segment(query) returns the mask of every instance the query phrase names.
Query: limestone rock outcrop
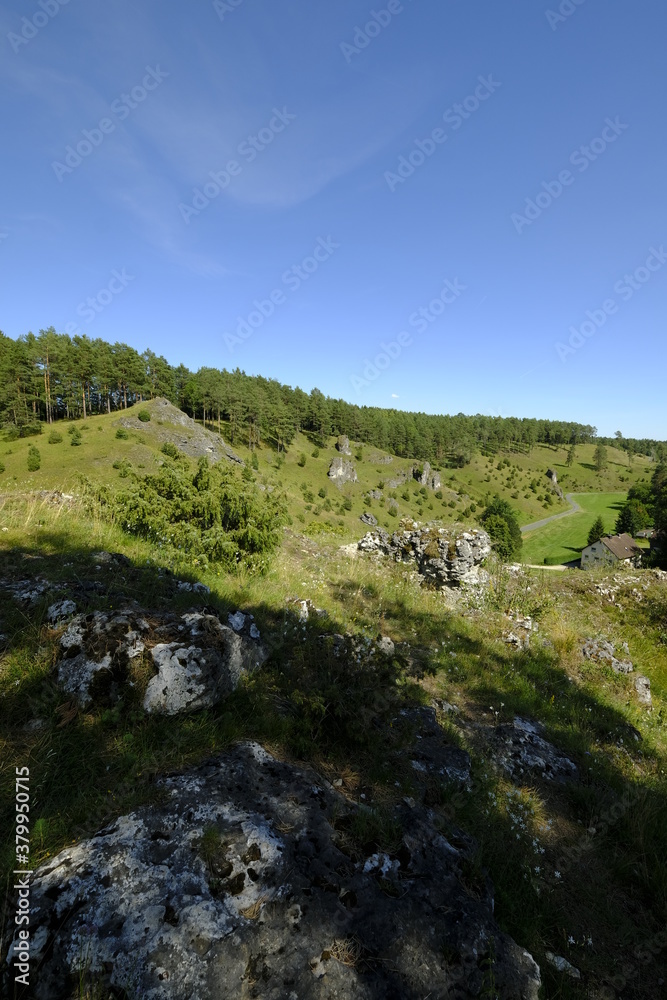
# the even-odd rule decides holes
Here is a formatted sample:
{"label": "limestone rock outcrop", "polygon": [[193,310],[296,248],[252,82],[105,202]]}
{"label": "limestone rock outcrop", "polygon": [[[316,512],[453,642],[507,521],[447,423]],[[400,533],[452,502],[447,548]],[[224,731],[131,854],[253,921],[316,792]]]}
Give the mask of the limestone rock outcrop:
{"label": "limestone rock outcrop", "polygon": [[349,438],[345,435],[340,435],[337,441],[336,446],[336,450],[341,454],[348,456],[352,455]]}
{"label": "limestone rock outcrop", "polygon": [[[619,659],[616,654],[616,649],[613,643],[605,640],[599,640],[589,639],[584,642],[582,649],[583,657],[594,662],[610,666],[614,672],[625,674],[633,672],[633,663],[628,659]],[[623,652],[628,653],[627,647]]]}
{"label": "limestone rock outcrop", "polygon": [[57,682],[83,710],[94,704],[112,705],[127,693],[127,687],[133,685],[130,668],[133,661],[149,651],[156,673],[147,684],[143,707],[149,712],[174,715],[212,706],[235,689],[242,675],[259,667],[266,659],[267,653],[259,641],[260,636],[251,616],[238,611],[227,626],[213,613],[197,610],[178,615],[143,611],[139,606],[130,606],[117,611],[75,615],[60,638],[56,674]]}
{"label": "limestone rock outcrop", "polygon": [[462,585],[482,584],[488,582],[488,575],[480,566],[491,553],[491,540],[486,532],[478,530],[466,531],[456,534],[450,533],[443,528],[415,526],[392,534],[382,529],[368,533],[358,542],[358,549],[363,552],[380,554],[402,563],[416,563],[418,572],[423,582],[438,589]]}
{"label": "limestone rock outcrop", "polygon": [[358,482],[357,474],[353,464],[338,456],[333,458],[328,473],[328,477],[340,486],[349,482]]}
{"label": "limestone rock outcrop", "polygon": [[552,492],[556,495],[563,499],[564,495],[562,488],[558,485],[558,478],[557,474],[555,470],[549,469],[546,474],[547,478],[551,481],[552,485]]}

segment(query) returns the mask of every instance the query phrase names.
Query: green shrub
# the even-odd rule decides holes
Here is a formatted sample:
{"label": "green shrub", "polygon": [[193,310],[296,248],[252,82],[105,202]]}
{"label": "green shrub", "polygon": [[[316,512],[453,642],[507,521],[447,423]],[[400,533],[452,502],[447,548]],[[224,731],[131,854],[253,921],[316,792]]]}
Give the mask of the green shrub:
{"label": "green shrub", "polygon": [[314,458],[318,458],[320,453],[319,448],[315,447],[310,455]]}
{"label": "green shrub", "polygon": [[41,462],[41,456],[39,451],[33,444],[28,449],[27,466],[29,472],[34,472],[39,470]]}
{"label": "green shrub", "polygon": [[174,459],[178,459],[180,454],[179,450],[177,448],[173,443],[168,441],[163,444],[160,450],[165,455],[170,458]]}
{"label": "green shrub", "polygon": [[4,463],[0,460],[0,474],[4,473],[5,469],[5,467]]}
{"label": "green shrub", "polygon": [[71,440],[70,442],[71,446],[80,446],[82,443],[82,436],[81,431],[74,427],[71,432]]}
{"label": "green shrub", "polygon": [[28,423],[18,428],[10,428],[6,435],[6,440],[15,440],[18,438],[25,438],[33,436],[40,436],[43,430],[43,426],[41,422],[37,421],[37,422]]}
{"label": "green shrub", "polygon": [[54,430],[52,430],[48,438],[48,444],[56,444],[61,443],[63,439],[62,434]]}
{"label": "green shrub", "polygon": [[128,431],[124,427],[119,427],[116,431],[115,437],[118,439],[128,439],[129,435]]}
{"label": "green shrub", "polygon": [[494,543],[494,547],[500,559],[504,561],[509,561],[517,558],[521,550],[523,542],[521,531],[513,508],[507,501],[496,496],[487,507],[480,520]]}
{"label": "green shrub", "polygon": [[282,527],[289,520],[284,496],[276,491],[271,493],[259,491],[254,482],[245,482],[236,468],[229,465],[210,467],[203,457],[195,474],[177,465],[166,464],[154,475],[134,478],[130,486],[115,494],[105,487],[97,488],[84,484],[88,497],[94,501],[101,513],[127,533],[147,539],[161,550],[189,559],[194,555],[218,563],[231,571],[241,566],[260,572],[268,568],[268,560],[282,538]]}
{"label": "green shrub", "polygon": [[152,419],[149,410],[143,409],[138,412],[137,417],[141,422],[148,422]]}
{"label": "green shrub", "polygon": [[344,510],[349,511],[353,510],[352,509],[352,501],[349,497],[345,497],[342,502],[342,506]]}
{"label": "green shrub", "polygon": [[116,460],[113,464],[113,468],[120,471],[120,478],[127,478],[129,474],[131,467],[131,463],[125,459],[120,460]]}
{"label": "green shrub", "polygon": [[258,458],[256,452],[253,451],[251,459],[251,465],[254,470],[257,471],[259,470],[259,463]]}
{"label": "green shrub", "polygon": [[435,493],[435,498],[439,500],[443,500],[443,495],[442,490],[437,490]]}
{"label": "green shrub", "polygon": [[323,499],[327,496],[327,491],[325,487],[321,487],[318,492],[318,496]]}
{"label": "green shrub", "polygon": [[313,521],[305,529],[304,534],[312,536],[326,534],[341,535],[344,531],[344,527],[341,526],[330,521]]}
{"label": "green shrub", "polygon": [[297,463],[300,467],[305,467],[307,459],[305,453],[301,452],[299,455]]}

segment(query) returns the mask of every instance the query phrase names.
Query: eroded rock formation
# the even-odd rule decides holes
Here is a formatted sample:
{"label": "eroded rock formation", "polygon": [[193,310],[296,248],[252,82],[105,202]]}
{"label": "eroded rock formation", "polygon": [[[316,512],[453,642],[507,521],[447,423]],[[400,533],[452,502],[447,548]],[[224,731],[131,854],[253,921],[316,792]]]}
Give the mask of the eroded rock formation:
{"label": "eroded rock formation", "polygon": [[363,552],[381,554],[403,563],[416,563],[418,572],[423,582],[438,589],[454,586],[487,583],[488,575],[479,567],[491,553],[491,540],[486,532],[478,530],[466,531],[454,534],[445,529],[427,526],[409,528],[390,534],[382,529],[368,533],[358,542],[358,549]]}

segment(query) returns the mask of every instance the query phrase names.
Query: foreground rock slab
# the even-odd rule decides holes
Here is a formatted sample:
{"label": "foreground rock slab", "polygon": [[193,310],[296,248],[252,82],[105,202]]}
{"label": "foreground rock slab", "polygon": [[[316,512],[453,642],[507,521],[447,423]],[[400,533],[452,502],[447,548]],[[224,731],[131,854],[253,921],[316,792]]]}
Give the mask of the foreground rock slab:
{"label": "foreground rock slab", "polygon": [[465,856],[435,829],[426,810],[401,807],[397,814],[403,830],[401,845],[390,855],[376,845],[358,846],[351,835],[356,808],[312,772],[274,759],[257,744],[244,744],[190,772],[161,780],[166,801],[122,817],[88,841],[67,848],[34,872],[31,889],[31,946],[36,1000],[62,1000],[72,994],[82,962],[103,987],[152,1000],[221,1000],[254,996],[274,1000],[306,1000],[324,997],[407,1000],[481,996],[488,979],[487,962],[493,956],[494,995],[505,1000],[537,1000],[541,976],[533,959],[495,925],[490,888],[468,893],[459,877]]}

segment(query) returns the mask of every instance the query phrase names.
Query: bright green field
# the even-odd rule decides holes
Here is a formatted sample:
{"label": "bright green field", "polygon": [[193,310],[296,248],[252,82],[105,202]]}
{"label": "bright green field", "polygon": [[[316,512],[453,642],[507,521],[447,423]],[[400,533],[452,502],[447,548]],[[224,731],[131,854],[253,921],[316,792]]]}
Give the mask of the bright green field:
{"label": "bright green field", "polygon": [[581,551],[587,544],[588,533],[597,517],[601,515],[607,532],[613,533],[618,514],[627,494],[618,492],[604,493],[574,494],[574,498],[582,510],[524,535],[524,542],[521,561],[535,565],[542,564],[546,556],[551,560],[566,563],[579,558]]}

